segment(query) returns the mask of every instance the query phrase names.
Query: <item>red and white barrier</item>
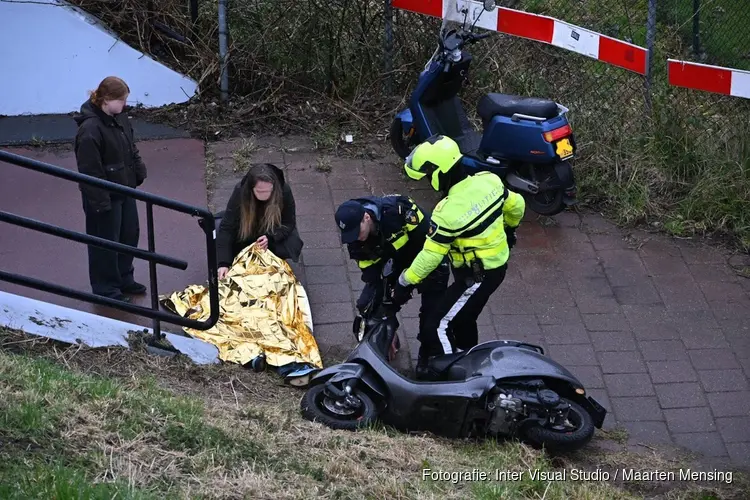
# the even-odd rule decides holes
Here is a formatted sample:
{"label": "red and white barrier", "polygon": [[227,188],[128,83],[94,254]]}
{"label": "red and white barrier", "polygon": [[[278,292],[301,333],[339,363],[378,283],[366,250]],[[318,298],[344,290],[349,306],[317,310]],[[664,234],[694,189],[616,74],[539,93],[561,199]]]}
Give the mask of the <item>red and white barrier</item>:
{"label": "red and white barrier", "polygon": [[[481,2],[469,0],[393,0],[394,7],[462,23],[465,15],[468,22],[473,24],[478,16],[477,27],[534,40],[569,50],[643,75],[647,73],[648,59],[648,52],[645,48],[609,37],[550,17],[502,7],[496,9],[490,12],[484,11]],[[462,11],[468,7],[468,16]]]}
{"label": "red and white barrier", "polygon": [[737,97],[750,98],[750,71],[745,71],[678,60],[668,59],[668,79],[670,85],[716,93]]}

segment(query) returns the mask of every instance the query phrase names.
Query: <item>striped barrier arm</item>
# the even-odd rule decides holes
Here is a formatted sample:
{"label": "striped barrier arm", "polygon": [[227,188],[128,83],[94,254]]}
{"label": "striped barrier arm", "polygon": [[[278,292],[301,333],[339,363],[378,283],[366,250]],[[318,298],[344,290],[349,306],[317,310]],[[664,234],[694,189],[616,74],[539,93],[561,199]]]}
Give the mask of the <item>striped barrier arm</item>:
{"label": "striped barrier arm", "polygon": [[721,94],[735,97],[750,98],[750,71],[746,71],[679,60],[668,59],[668,79],[670,85]]}
{"label": "striped barrier arm", "polygon": [[[648,52],[645,48],[600,34],[550,17],[503,7],[499,7],[491,12],[483,11],[482,3],[471,0],[393,0],[393,7],[458,22],[464,22],[464,15],[471,24],[481,15],[476,23],[478,27],[541,42],[568,50],[641,74],[646,76],[648,65]],[[468,15],[464,14],[464,9],[468,9]]]}

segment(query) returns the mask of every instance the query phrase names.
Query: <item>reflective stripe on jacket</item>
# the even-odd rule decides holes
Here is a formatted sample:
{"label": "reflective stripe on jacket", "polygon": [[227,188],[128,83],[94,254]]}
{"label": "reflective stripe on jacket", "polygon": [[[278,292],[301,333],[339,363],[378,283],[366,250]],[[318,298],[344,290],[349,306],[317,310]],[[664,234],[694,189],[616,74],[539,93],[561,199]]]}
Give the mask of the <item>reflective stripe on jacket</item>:
{"label": "reflective stripe on jacket", "polygon": [[454,267],[458,268],[470,264],[475,258],[481,260],[486,270],[498,268],[508,262],[509,250],[505,233],[505,227],[516,228],[520,223],[525,211],[525,202],[522,196],[508,190],[498,176],[490,172],[481,172],[470,176],[453,186],[446,197],[438,203],[433,212],[430,229],[423,249],[406,272],[405,277],[409,283],[416,284],[420,282],[435,269],[447,253]]}

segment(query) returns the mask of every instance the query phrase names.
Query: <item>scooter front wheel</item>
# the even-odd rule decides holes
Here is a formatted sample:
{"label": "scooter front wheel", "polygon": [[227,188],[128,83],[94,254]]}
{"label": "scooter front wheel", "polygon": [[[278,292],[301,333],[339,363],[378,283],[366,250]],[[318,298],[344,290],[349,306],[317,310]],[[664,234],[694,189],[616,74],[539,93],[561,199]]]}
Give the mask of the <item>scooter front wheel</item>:
{"label": "scooter front wheel", "polygon": [[326,384],[322,383],[314,386],[307,390],[301,401],[302,416],[307,420],[320,422],[333,429],[346,430],[355,430],[366,426],[375,421],[378,416],[378,410],[373,400],[366,394],[361,391],[354,390],[347,398],[335,398],[325,393]]}
{"label": "scooter front wheel", "polygon": [[534,445],[545,448],[550,451],[571,452],[582,448],[592,439],[595,429],[593,419],[581,406],[563,397],[562,400],[570,405],[567,421],[568,425],[557,427],[545,427],[537,425],[530,425],[524,429],[524,436]]}
{"label": "scooter front wheel", "polygon": [[412,147],[409,146],[409,138],[404,134],[402,122],[400,118],[394,118],[391,124],[389,132],[389,138],[394,152],[402,159],[406,159],[411,152]]}

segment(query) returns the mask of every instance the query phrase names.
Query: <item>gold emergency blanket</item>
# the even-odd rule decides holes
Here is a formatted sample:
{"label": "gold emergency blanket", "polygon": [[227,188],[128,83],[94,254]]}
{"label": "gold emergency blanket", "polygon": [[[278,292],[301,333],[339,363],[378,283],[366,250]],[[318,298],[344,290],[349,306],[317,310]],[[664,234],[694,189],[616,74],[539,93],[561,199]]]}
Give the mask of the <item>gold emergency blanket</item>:
{"label": "gold emergency blanket", "polygon": [[[271,252],[260,250],[254,244],[245,248],[235,259],[225,279],[219,282],[220,317],[217,323],[209,330],[202,331],[184,327],[184,331],[190,335],[217,346],[220,359],[226,362],[245,364],[263,353],[269,365],[279,367],[291,363],[307,363],[322,369],[322,362],[317,344],[313,334],[312,316],[306,292],[297,279],[288,263]],[[162,306],[184,317],[204,321],[208,319],[210,311],[209,289],[201,285],[191,285],[183,291],[174,293],[161,300]]]}

